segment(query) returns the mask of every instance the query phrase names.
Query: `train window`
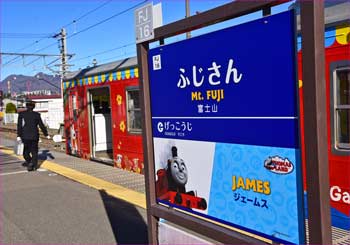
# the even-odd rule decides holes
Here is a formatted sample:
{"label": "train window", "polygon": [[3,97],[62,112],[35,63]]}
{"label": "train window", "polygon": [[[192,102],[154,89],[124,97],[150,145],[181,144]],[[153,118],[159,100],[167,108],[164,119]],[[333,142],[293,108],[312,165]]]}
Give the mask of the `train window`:
{"label": "train window", "polygon": [[109,96],[107,95],[93,95],[92,102],[95,115],[96,114],[110,114],[110,105]]}
{"label": "train window", "polygon": [[128,131],[134,133],[141,133],[142,128],[141,117],[140,98],[139,93],[139,89],[137,88],[128,88],[127,91],[127,119]]}
{"label": "train window", "polygon": [[77,105],[77,99],[76,95],[73,95],[72,98],[72,106],[73,120],[76,121],[77,121],[78,114]]}
{"label": "train window", "polygon": [[77,109],[77,100],[76,95],[73,95],[72,98],[72,102],[73,106],[72,104],[73,110]]}
{"label": "train window", "polygon": [[335,112],[333,125],[335,126],[335,147],[339,150],[350,150],[350,67],[345,67],[334,70],[334,76],[335,76],[333,80],[335,83],[333,88],[335,89],[334,94],[335,101],[334,102],[334,106]]}

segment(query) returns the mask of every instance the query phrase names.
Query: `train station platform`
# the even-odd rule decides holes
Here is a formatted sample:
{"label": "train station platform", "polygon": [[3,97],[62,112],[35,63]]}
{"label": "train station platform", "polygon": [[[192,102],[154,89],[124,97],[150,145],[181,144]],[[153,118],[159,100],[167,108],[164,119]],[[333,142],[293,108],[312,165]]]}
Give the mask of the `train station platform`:
{"label": "train station platform", "polygon": [[[51,149],[40,148],[39,153],[39,161],[40,167],[38,171],[48,170],[95,189],[103,191],[109,195],[127,202],[142,208],[146,209],[145,187],[144,176],[139,174],[120,169],[100,162],[91,161],[68,155],[62,152]],[[349,244],[350,240],[350,236],[349,232],[332,226],[333,244]],[[0,132],[1,141],[0,142],[0,151],[1,153],[15,157],[24,161],[24,159],[20,156],[15,155],[13,151],[14,139],[3,138]],[[308,242],[308,224],[306,219],[306,237]],[[25,172],[25,167],[22,168]]]}
{"label": "train station platform", "polygon": [[[39,151],[39,162],[40,168],[37,170],[45,169],[66,177],[75,181],[99,190],[104,190],[107,194],[143,208],[146,208],[144,175],[142,175],[117,168],[103,163],[91,161],[68,155],[62,152],[40,148]],[[2,138],[0,144],[0,150],[2,153],[16,157],[24,161],[23,157],[15,155],[13,149],[14,143],[15,143],[13,139]]]}

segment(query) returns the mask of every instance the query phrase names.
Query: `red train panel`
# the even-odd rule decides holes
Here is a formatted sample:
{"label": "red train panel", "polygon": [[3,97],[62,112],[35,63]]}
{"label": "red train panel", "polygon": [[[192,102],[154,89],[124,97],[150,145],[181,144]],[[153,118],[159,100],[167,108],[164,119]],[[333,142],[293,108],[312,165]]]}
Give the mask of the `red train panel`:
{"label": "red train panel", "polygon": [[[347,136],[345,140],[349,145],[350,141],[349,133],[350,123],[350,109],[347,118],[342,118],[343,124],[340,126],[337,121],[337,111],[336,106],[339,102],[339,97],[343,96],[346,100],[346,104],[350,105],[350,48],[348,36],[350,35],[350,29],[349,25],[341,25],[326,31],[325,36],[325,67],[326,89],[327,121],[327,138],[329,166],[330,188],[330,194],[332,221],[332,225],[350,231],[350,150],[347,146],[343,147],[338,147],[337,132],[340,129],[337,127],[343,127]],[[303,106],[303,99],[304,97],[302,85],[302,64],[301,53],[299,49],[298,58],[299,81],[301,124],[302,149],[303,169],[305,173],[305,162],[304,124],[304,120],[303,116],[305,112]],[[342,90],[344,94],[342,95],[339,89],[339,80],[337,76],[338,69],[347,72],[347,81],[341,82],[344,84]],[[304,190],[307,191],[306,181],[306,177],[304,174]]]}

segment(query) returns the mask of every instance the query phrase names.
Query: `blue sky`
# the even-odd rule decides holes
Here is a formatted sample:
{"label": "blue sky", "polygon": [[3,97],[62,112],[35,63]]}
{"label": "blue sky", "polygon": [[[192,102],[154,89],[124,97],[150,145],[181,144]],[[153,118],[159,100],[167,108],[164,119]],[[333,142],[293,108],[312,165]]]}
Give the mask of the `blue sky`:
{"label": "blue sky", "polygon": [[[0,0],[0,21],[1,25],[0,32],[1,52],[59,54],[58,42],[56,39],[47,37],[59,32],[62,27],[66,26],[67,36],[67,50],[69,54],[76,54],[68,63],[73,65],[69,70],[76,70],[92,65],[92,61],[95,57],[99,65],[136,55],[134,23],[134,7],[143,5],[144,0],[70,0],[63,0],[59,1],[49,0],[32,1],[28,0]],[[2,56],[0,80],[4,79],[11,74],[34,75],[41,71],[53,75],[51,70],[45,68],[54,58],[39,59],[35,57],[28,57],[24,58],[18,57],[14,60],[15,56]],[[163,25],[176,21],[185,17],[185,0],[154,0],[153,3],[162,2]],[[228,3],[231,0],[190,0],[191,15]],[[262,13],[257,13],[192,33],[194,36],[202,33],[260,17]],[[126,11],[124,13],[101,24],[84,31],[83,30],[114,15]],[[273,9],[273,13],[285,10],[291,3],[287,3]],[[49,65],[51,69],[58,71],[57,62]],[[183,35],[169,40],[174,41],[184,39]]]}

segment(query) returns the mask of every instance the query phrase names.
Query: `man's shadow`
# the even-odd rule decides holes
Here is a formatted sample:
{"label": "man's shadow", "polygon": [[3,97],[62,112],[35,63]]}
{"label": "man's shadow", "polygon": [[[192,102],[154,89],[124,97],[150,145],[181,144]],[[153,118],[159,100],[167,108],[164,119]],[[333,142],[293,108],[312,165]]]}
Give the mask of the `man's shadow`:
{"label": "man's shadow", "polygon": [[[42,150],[42,151],[38,153],[38,168],[40,168],[40,167],[45,160],[51,159],[55,159],[55,158],[51,153],[49,150]],[[25,161],[26,162],[22,163],[22,166],[27,167],[28,165],[29,164]]]}
{"label": "man's shadow", "polygon": [[40,167],[42,163],[46,160],[51,159],[51,160],[55,159],[55,158],[49,150],[42,150],[38,155],[38,167]]}

